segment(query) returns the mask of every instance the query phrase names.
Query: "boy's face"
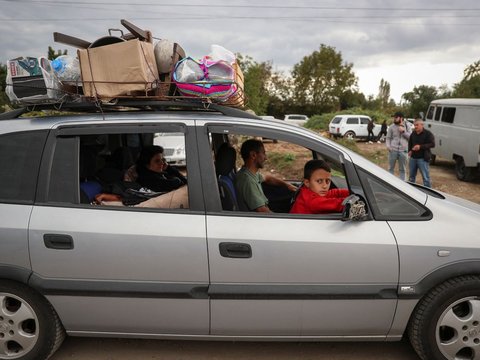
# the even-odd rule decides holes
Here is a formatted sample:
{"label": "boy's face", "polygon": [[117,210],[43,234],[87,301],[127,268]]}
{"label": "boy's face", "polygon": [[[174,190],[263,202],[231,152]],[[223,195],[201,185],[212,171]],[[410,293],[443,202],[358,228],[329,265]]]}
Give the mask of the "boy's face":
{"label": "boy's face", "polygon": [[331,173],[323,169],[318,169],[313,171],[310,179],[304,179],[304,185],[314,192],[321,196],[325,196],[330,187],[331,181]]}

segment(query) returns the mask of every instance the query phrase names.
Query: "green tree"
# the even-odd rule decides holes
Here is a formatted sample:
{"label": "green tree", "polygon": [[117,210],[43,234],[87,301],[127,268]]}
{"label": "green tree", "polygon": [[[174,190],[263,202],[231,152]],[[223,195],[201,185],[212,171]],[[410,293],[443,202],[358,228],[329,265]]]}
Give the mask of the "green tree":
{"label": "green tree", "polygon": [[0,108],[3,108],[8,102],[8,100],[5,92],[6,88],[6,86],[7,66],[3,64],[0,63]]}
{"label": "green tree", "polygon": [[340,110],[344,110],[352,108],[365,108],[367,103],[367,101],[364,94],[360,92],[353,90],[348,89],[341,94],[339,99],[340,105]]}
{"label": "green tree", "polygon": [[310,113],[320,113],[328,111],[335,110],[340,108],[340,99],[343,93],[348,90],[355,90],[357,83],[357,79],[352,70],[353,64],[344,62],[341,53],[336,51],[335,48],[322,44],[319,49],[310,55],[304,57],[300,63],[294,65],[292,73],[294,94],[293,98],[299,105],[309,110]]}
{"label": "green tree", "polygon": [[382,109],[386,109],[388,105],[390,100],[390,83],[382,78],[380,82],[379,88],[379,92],[377,98],[379,100],[379,104],[381,108]]}
{"label": "green tree", "polygon": [[420,112],[426,113],[426,112],[431,101],[438,98],[437,88],[433,86],[419,85],[414,87],[413,91],[409,92],[403,94],[402,97],[405,101],[404,107],[406,108],[407,115],[414,117],[418,116]]}
{"label": "green tree", "polygon": [[454,97],[473,98],[480,98],[480,60],[467,67],[464,71],[464,77],[460,83],[454,85],[453,95]]}
{"label": "green tree", "polygon": [[237,54],[237,60],[244,74],[244,88],[247,99],[247,107],[254,111],[258,115],[266,115],[268,112],[270,102],[276,98],[281,99],[288,92],[287,87],[281,78],[280,74],[273,72],[271,62],[263,62],[259,63],[255,61],[249,56],[244,56],[240,54]]}
{"label": "green tree", "polygon": [[57,57],[63,55],[67,55],[67,50],[57,50],[55,53],[55,51],[50,45],[48,48],[48,56],[47,56],[49,60],[53,60]]}

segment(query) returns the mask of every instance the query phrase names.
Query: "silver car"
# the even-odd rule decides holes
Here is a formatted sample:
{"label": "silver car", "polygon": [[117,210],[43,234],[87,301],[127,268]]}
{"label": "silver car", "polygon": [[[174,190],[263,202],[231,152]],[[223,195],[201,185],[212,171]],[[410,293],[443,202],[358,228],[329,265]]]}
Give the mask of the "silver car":
{"label": "silver car", "polygon": [[[139,337],[166,339],[250,340],[366,340],[393,341],[408,336],[421,359],[480,359],[480,205],[404,182],[355,153],[307,129],[213,104],[207,107],[188,104],[188,111],[179,111],[180,103],[171,109],[166,105],[129,112],[104,105],[101,112],[84,114],[72,104],[77,114],[36,118],[21,117],[22,109],[0,115],[0,326],[0,359],[48,359],[66,336]],[[275,214],[240,212],[223,178],[234,174],[240,162],[239,156],[223,160],[219,154],[222,144],[238,145],[250,137],[279,139],[267,153],[267,157],[295,147],[304,152],[296,160],[323,159],[332,166],[333,187],[346,187],[359,198],[342,213],[319,215],[289,214],[292,195],[264,189]],[[157,134],[176,133],[185,137],[187,187],[136,203],[127,202],[119,187],[142,147],[152,144]],[[289,180],[298,186],[304,174],[299,173]],[[361,209],[360,216],[353,216],[352,209]]]}

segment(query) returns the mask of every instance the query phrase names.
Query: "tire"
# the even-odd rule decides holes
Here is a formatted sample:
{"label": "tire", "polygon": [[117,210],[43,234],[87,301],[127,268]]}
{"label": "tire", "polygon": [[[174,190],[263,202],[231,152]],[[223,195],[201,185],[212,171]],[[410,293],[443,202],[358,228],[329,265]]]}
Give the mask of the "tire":
{"label": "tire", "polygon": [[0,280],[0,359],[33,360],[43,360],[47,359],[59,348],[65,337],[65,332],[57,315],[50,303],[47,300],[27,286],[19,283],[7,280]]}
{"label": "tire", "polygon": [[475,172],[476,168],[470,167],[465,166],[465,163],[463,157],[459,156],[458,155],[455,159],[455,169],[457,178],[462,181],[468,181],[466,182],[473,181],[475,178]]}
{"label": "tire", "polygon": [[354,140],[356,136],[355,132],[351,131],[348,131],[342,136],[346,139],[350,140]]}
{"label": "tire", "polygon": [[431,153],[430,163],[429,161],[430,165],[435,165],[436,161],[436,155],[432,154]]}
{"label": "tire", "polygon": [[445,281],[429,292],[418,304],[410,320],[408,331],[411,344],[421,359],[428,360],[479,359],[480,353],[480,276],[462,276]]}

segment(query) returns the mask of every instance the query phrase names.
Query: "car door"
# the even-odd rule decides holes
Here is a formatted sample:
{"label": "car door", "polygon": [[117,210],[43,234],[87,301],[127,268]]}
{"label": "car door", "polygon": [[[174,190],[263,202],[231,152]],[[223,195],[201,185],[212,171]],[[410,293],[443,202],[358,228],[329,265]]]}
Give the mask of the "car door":
{"label": "car door", "polygon": [[[340,215],[316,215],[266,214],[247,212],[222,211],[219,199],[212,195],[218,192],[217,188],[210,188],[212,194],[207,203],[207,235],[211,284],[209,290],[211,301],[211,334],[218,335],[253,336],[373,336],[384,337],[391,324],[396,304],[396,291],[398,275],[398,258],[395,240],[387,223],[372,220],[356,222],[340,221]],[[249,136],[271,136],[282,141],[289,140],[323,154],[332,160],[342,158],[350,188],[361,194],[362,190],[351,163],[338,152],[311,139],[304,139],[290,129],[286,132],[276,131],[263,133],[260,128],[237,126],[209,127],[209,131],[200,132],[205,136],[209,132],[241,134],[237,139],[245,139]],[[203,162],[202,176],[205,180],[214,171],[212,163]],[[210,151],[208,141],[204,138],[203,142],[205,155]]]}
{"label": "car door", "polygon": [[[33,273],[31,284],[47,296],[59,315],[66,330],[71,333],[174,334],[209,334],[209,304],[206,293],[209,280],[207,255],[205,218],[198,176],[195,139],[189,121],[178,124],[148,123],[143,124],[115,125],[92,124],[57,128],[51,132],[43,162],[37,200],[32,211],[29,229],[30,254]],[[79,163],[86,149],[96,148],[99,156],[104,155],[118,134],[129,139],[137,139],[135,146],[141,148],[143,137],[152,139],[155,133],[176,132],[185,134],[187,148],[188,208],[167,209],[128,207],[121,204],[95,205],[80,202],[79,183],[82,167]],[[106,134],[109,141],[101,140]]]}

